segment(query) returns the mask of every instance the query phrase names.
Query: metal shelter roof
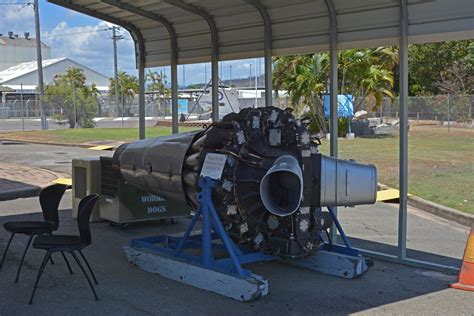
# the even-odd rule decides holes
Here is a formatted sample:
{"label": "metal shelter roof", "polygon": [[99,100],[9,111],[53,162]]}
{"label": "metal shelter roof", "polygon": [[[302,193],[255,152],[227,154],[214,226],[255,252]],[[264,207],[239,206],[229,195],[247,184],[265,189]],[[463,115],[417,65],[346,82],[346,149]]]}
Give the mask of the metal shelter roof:
{"label": "metal shelter roof", "polygon": [[[474,38],[474,0],[135,0],[47,0],[62,6],[121,26],[129,30],[135,40],[140,87],[139,100],[139,138],[145,138],[144,68],[171,64],[173,134],[178,132],[178,112],[177,63],[191,63],[212,61],[212,120],[218,120],[218,60],[237,59],[265,56],[265,84],[267,92],[271,91],[271,56],[279,55],[309,53],[317,51],[330,51],[330,154],[337,157],[337,112],[338,70],[337,49],[372,47],[399,44],[400,110],[399,186],[400,192],[398,238],[398,255],[371,251],[364,251],[374,257],[425,268],[432,268],[445,271],[454,271],[453,267],[412,259],[407,256],[407,199],[408,177],[408,43],[420,43]],[[271,93],[266,94],[266,105],[272,105]],[[332,238],[336,241],[336,230],[333,226],[331,230]]]}
{"label": "metal shelter roof", "polygon": [[[218,38],[219,60],[240,59],[264,55],[264,22],[261,8],[267,13],[271,22],[272,38],[272,55],[308,53],[328,50],[330,38],[330,22],[328,8],[324,0],[132,0],[105,0],[101,1],[87,0],[50,0],[48,1],[122,26],[130,31],[136,40],[143,36],[145,56],[145,67],[152,67],[170,64],[170,34],[176,33],[178,64],[211,61],[211,33],[209,23],[215,23]],[[370,47],[386,45],[398,45],[400,18],[400,0],[332,0],[337,17],[337,29],[338,45],[339,49]],[[474,38],[474,0],[408,0],[409,29],[409,42],[415,43]]]}

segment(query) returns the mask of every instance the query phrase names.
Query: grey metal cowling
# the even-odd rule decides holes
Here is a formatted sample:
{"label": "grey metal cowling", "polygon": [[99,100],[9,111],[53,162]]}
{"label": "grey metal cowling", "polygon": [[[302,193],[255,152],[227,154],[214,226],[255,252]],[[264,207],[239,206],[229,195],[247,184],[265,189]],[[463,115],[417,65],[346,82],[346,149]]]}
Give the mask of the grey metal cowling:
{"label": "grey metal cowling", "polygon": [[198,203],[196,197],[198,179],[206,154],[210,152],[226,155],[226,162],[222,176],[213,193],[213,200],[217,212],[229,235],[238,243],[244,243],[262,251],[286,257],[300,257],[310,255],[319,248],[320,240],[317,236],[328,227],[327,216],[322,226],[320,207],[328,206],[349,206],[374,203],[376,198],[377,172],[374,166],[328,157],[318,153],[317,143],[312,141],[304,123],[294,118],[290,109],[284,110],[273,107],[255,109],[250,108],[225,116],[223,121],[214,123],[206,130],[132,142],[119,148],[114,155],[114,164],[127,181],[151,193],[196,207]]}

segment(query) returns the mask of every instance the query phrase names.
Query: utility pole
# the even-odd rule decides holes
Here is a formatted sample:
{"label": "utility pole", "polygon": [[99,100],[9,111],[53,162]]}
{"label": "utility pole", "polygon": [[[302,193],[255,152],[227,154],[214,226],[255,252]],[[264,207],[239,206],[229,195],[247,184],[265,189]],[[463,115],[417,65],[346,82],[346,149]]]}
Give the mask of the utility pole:
{"label": "utility pole", "polygon": [[229,87],[233,86],[232,85],[232,65],[230,65],[230,76]]}
{"label": "utility pole", "polygon": [[73,82],[73,101],[74,119],[74,127],[76,130],[77,126],[77,116],[76,99],[76,84],[74,80]]}
{"label": "utility pole", "polygon": [[125,38],[121,35],[117,35],[116,31],[120,28],[114,26],[112,28],[113,35],[112,37],[113,43],[114,63],[114,71],[115,91],[115,106],[116,104],[117,116],[119,112],[119,93],[118,76],[118,72],[117,51],[117,41],[122,39]]}
{"label": "utility pole", "polygon": [[40,28],[39,13],[39,9],[38,0],[34,0],[34,5],[33,3],[35,18],[36,45],[37,57],[38,89],[40,109],[41,125],[41,130],[47,130],[48,126],[46,116],[44,105],[44,92],[43,77],[42,58],[41,43]]}
{"label": "utility pole", "polygon": [[256,65],[254,69],[255,73],[254,72],[255,78],[255,108],[258,108],[258,91],[257,70],[257,66],[258,60],[256,57],[255,61],[255,65]]}
{"label": "utility pole", "polygon": [[186,83],[185,70],[185,66],[183,63],[182,67],[183,73],[183,89],[186,88]]}

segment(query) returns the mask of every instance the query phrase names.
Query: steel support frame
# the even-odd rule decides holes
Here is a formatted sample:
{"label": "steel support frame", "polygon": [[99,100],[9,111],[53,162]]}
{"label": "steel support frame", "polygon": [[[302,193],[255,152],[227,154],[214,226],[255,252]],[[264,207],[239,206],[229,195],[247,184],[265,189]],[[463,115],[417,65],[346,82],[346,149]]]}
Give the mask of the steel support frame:
{"label": "steel support frame", "polygon": [[166,29],[169,35],[170,41],[170,59],[171,69],[172,111],[172,133],[174,134],[179,132],[178,121],[178,95],[177,72],[177,37],[175,29],[169,21],[161,15],[144,10],[123,2],[115,0],[100,0],[104,3],[121,9],[157,22],[163,25]]}
{"label": "steel support frame", "polygon": [[408,214],[407,209],[408,187],[408,89],[408,30],[409,26],[408,15],[408,5],[407,0],[400,0],[400,27],[399,50],[399,61],[400,101],[399,99],[400,107],[399,166],[399,211],[398,234],[398,251],[397,255],[363,249],[359,249],[362,254],[373,258],[425,269],[435,270],[447,273],[458,273],[459,267],[444,265],[426,261],[408,258],[406,249],[407,233],[407,220]]}
{"label": "steel support frame", "polygon": [[218,98],[219,84],[219,79],[218,75],[219,67],[219,49],[218,32],[217,27],[212,17],[203,9],[187,3],[185,3],[180,0],[164,0],[164,2],[199,16],[203,18],[209,26],[211,35],[211,79],[212,85],[211,89],[212,101],[212,120],[215,122],[219,120],[219,102]]}
{"label": "steel support frame", "polygon": [[126,22],[120,19],[109,16],[88,8],[81,5],[75,4],[71,1],[53,0],[48,0],[48,2],[91,16],[120,26],[126,29],[132,36],[135,45],[137,66],[139,71],[139,89],[140,87],[139,96],[139,139],[145,139],[145,97],[144,82],[145,54],[144,39],[139,29],[134,25],[128,22]]}
{"label": "steel support frame", "polygon": [[265,106],[273,106],[272,89],[272,22],[267,10],[263,4],[258,0],[244,0],[245,2],[254,7],[258,10],[263,20],[264,24],[264,53],[265,75]]}
{"label": "steel support frame", "polygon": [[[337,44],[338,40],[337,23],[337,14],[332,0],[325,0],[329,15],[329,19],[330,25],[329,24],[330,47],[330,116],[330,156],[337,158],[338,156],[338,83],[338,65]],[[333,240],[336,240],[337,236],[337,230],[333,223],[331,230],[331,235]],[[337,208],[333,208],[334,215],[337,219]]]}

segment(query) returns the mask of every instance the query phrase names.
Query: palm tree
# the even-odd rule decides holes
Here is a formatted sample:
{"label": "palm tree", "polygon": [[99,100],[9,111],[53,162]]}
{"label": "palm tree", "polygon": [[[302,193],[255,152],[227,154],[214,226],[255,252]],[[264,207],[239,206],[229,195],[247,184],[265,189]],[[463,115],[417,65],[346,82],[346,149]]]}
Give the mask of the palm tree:
{"label": "palm tree", "polygon": [[[118,94],[122,102],[122,112],[125,108],[125,106],[128,102],[130,106],[131,105],[135,96],[139,92],[139,88],[138,77],[130,75],[123,71],[119,71],[117,76],[119,89]],[[109,97],[115,100],[115,78],[109,78],[110,83],[109,84]],[[121,111],[118,109],[119,116]]]}
{"label": "palm tree", "polygon": [[281,88],[287,90],[292,104],[296,111],[302,116],[310,119],[314,131],[325,131],[326,129],[324,118],[324,111],[321,99],[321,95],[326,88],[327,83],[328,63],[329,59],[327,53],[319,53],[312,55],[302,55],[278,57],[275,59],[274,78],[273,82],[276,90]]}
{"label": "palm tree", "polygon": [[147,90],[150,91],[155,92],[158,98],[156,104],[158,113],[161,113],[161,99],[162,97],[167,98],[169,95],[169,91],[170,90],[165,87],[166,81],[166,74],[162,71],[158,72],[149,70],[147,76],[147,80],[151,81],[151,84],[148,85]]}

